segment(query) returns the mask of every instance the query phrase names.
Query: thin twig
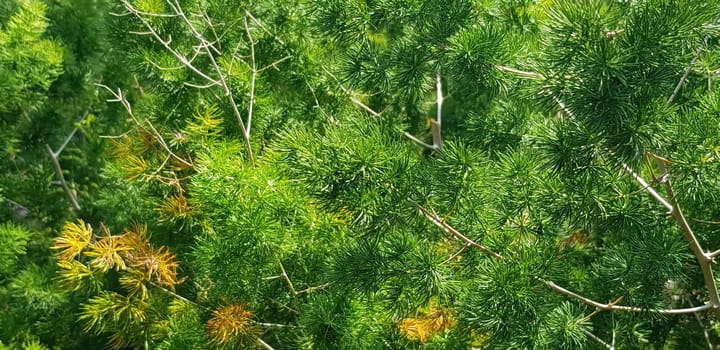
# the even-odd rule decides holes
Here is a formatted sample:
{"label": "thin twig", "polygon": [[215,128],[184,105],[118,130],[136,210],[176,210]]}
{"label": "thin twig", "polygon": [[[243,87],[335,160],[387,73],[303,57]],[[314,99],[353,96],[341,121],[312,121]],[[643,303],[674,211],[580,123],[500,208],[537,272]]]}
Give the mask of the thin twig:
{"label": "thin twig", "polygon": [[294,287],[293,283],[292,282],[289,278],[283,265],[281,261],[278,261],[281,272],[281,275],[288,285],[292,295],[295,297],[299,294],[298,293]]}
{"label": "thin twig", "polygon": [[446,232],[457,238],[467,244],[482,251],[487,254],[492,256],[496,258],[502,259],[501,255],[492,251],[483,245],[476,242],[467,237],[445,222],[442,218],[438,217],[435,213],[429,211],[418,204],[411,200],[409,201],[413,202],[420,212],[428,219],[434,224],[442,229]]}
{"label": "thin twig", "polygon": [[708,346],[708,350],[712,350],[715,348],[714,347],[711,341],[710,336],[700,317],[697,311],[694,315],[699,324],[703,331],[706,342]]}
{"label": "thin twig", "polygon": [[442,265],[447,263],[451,261],[461,254],[465,249],[471,246],[470,244],[465,244],[456,252],[443,261],[439,264],[437,265]]}
{"label": "thin twig", "polygon": [[544,79],[544,77],[538,73],[526,71],[519,70],[512,68],[504,66],[499,65],[495,67],[497,68],[496,69],[502,72],[507,73],[518,76],[518,77],[532,79]]}
{"label": "thin twig", "polygon": [[[673,102],[676,97],[689,76],[689,74],[693,66],[699,58],[702,53],[707,45],[711,36],[710,33],[703,38],[703,43],[696,51],[695,55],[689,64],[686,68],[681,78],[677,84],[672,94],[668,99],[667,103],[669,104]],[[720,15],[714,19],[712,26],[716,25],[720,19]]]}
{"label": "thin twig", "polygon": [[190,304],[198,308],[207,312],[212,312],[212,309],[209,308],[198,303],[188,299],[180,295],[175,292],[168,289],[152,281],[148,281],[149,284],[157,288],[161,291],[177,299],[181,300]]}
{"label": "thin twig", "polygon": [[650,195],[663,205],[668,210],[671,215],[674,209],[674,207],[663,197],[656,191],[640,176],[636,173],[626,164],[622,163],[623,169],[637,182],[641,185],[643,189],[647,191]]}
{"label": "thin twig", "polygon": [[380,117],[380,113],[377,112],[372,109],[354,97],[350,91],[344,87],[338,79],[328,70],[323,65],[322,69],[336,81],[343,92],[349,96],[351,101],[358,106],[365,110],[369,113],[375,117]]}
{"label": "thin twig", "polygon": [[408,132],[404,132],[404,135],[417,144],[423,147],[434,150],[436,150],[439,148],[435,145],[432,145],[428,144],[417,138]]}
{"label": "thin twig", "polygon": [[639,312],[650,312],[664,314],[671,314],[675,315],[680,314],[688,314],[702,311],[710,309],[714,307],[712,303],[709,302],[701,306],[688,308],[672,309],[649,309],[610,304],[604,304],[585,297],[559,286],[553,282],[538,278],[538,280],[542,282],[550,288],[560,293],[582,302],[586,304],[603,310],[614,311]]}
{"label": "thin twig", "polygon": [[298,295],[305,293],[314,292],[312,291],[320,290],[324,289],[331,285],[331,283],[327,283],[320,285],[306,288],[297,292]]}
{"label": "thin twig", "polygon": [[255,43],[253,40],[247,21],[247,15],[244,18],[244,23],[245,29],[250,47],[251,53],[251,81],[248,111],[247,116],[246,131],[246,137],[249,138],[251,128],[253,113],[253,109],[255,93],[255,86],[257,74],[258,73],[256,65],[255,56]]}
{"label": "thin twig", "polygon": [[614,350],[614,347],[610,344],[609,344],[598,337],[591,332],[585,329],[581,328],[581,331],[586,335],[592,339],[596,341],[610,350]]}
{"label": "thin twig", "polygon": [[[74,127],[59,148],[55,151],[48,145],[46,143],[46,148],[53,164],[58,180],[60,184],[71,203],[73,210],[77,212],[81,209],[78,202],[76,193],[70,189],[64,176],[59,160],[60,155],[69,143],[78,130],[78,127]],[[82,123],[87,117],[90,111],[86,111],[78,123]]]}
{"label": "thin twig", "polygon": [[[107,101],[112,102],[119,102],[126,110],[128,114],[138,127],[142,128],[147,130],[135,116],[128,100],[123,95],[121,90],[114,91],[107,86],[102,84],[96,83],[95,85],[103,88],[112,94],[115,99]],[[171,150],[160,133],[157,130],[150,121],[146,119],[145,122],[150,128],[151,133],[155,139],[170,156],[188,167],[195,167],[192,163],[180,157]]]}

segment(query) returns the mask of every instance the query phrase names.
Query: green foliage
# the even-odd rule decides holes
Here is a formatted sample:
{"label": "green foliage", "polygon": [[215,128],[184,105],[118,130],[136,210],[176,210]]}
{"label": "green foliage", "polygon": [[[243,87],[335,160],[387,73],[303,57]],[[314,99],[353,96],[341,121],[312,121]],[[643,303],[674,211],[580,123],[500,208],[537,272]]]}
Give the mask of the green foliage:
{"label": "green foliage", "polygon": [[21,1],[17,12],[8,21],[4,29],[0,34],[0,82],[0,92],[4,96],[0,111],[3,115],[14,114],[16,119],[20,112],[39,108],[51,84],[62,72],[63,51],[58,43],[42,37],[48,25],[45,15],[46,6],[42,1]]}
{"label": "green foliage", "polygon": [[[18,0],[0,3],[0,200],[0,348],[149,348],[172,349],[259,348],[288,349],[483,349],[706,348],[719,341],[714,250],[719,247],[720,97],[717,91],[718,4],[700,1],[525,0],[323,1],[132,0],[115,2]],[[76,196],[81,208],[69,204]]]}

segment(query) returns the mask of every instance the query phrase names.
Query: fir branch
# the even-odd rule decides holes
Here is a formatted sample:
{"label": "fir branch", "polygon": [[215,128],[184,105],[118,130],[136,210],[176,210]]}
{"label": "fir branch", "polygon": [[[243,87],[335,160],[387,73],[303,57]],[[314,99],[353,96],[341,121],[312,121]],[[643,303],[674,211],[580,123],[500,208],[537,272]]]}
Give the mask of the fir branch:
{"label": "fir branch", "polygon": [[[652,312],[662,314],[686,314],[693,313],[715,308],[716,306],[712,301],[697,307],[673,309],[645,309],[645,308],[616,305],[619,300],[604,304],[578,294],[564,288],[551,281],[537,277],[533,277],[537,280],[543,283],[551,289],[577,300],[601,310],[614,311],[637,312]],[[434,224],[471,246],[482,251],[487,254],[499,259],[503,259],[501,255],[491,251],[486,247],[470,239],[445,222],[442,218],[438,217],[436,213],[429,211],[410,199],[407,200],[414,203],[421,213]]]}

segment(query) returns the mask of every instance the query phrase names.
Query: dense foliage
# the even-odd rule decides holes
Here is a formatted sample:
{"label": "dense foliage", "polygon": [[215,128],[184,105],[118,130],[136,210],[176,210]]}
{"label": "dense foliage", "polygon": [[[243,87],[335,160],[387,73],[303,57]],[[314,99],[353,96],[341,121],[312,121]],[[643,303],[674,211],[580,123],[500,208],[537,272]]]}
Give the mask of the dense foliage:
{"label": "dense foliage", "polygon": [[7,0],[0,3],[0,349],[201,349],[234,348],[291,349],[712,349],[720,340],[720,300],[714,266],[720,243],[720,99],[717,80],[720,51],[720,4],[712,1],[514,0],[327,0],[305,1],[149,0]]}

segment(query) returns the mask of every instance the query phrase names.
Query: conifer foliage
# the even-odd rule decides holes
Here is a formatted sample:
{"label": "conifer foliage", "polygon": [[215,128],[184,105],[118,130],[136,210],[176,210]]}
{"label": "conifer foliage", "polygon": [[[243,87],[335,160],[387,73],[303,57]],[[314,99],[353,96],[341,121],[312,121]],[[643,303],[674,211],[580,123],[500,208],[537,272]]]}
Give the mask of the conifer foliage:
{"label": "conifer foliage", "polygon": [[0,155],[0,349],[100,348],[133,349],[713,349],[720,344],[718,272],[715,260],[720,253],[720,101],[717,78],[720,53],[720,4],[706,1],[526,0],[366,0],[269,1],[177,0],[54,1],[14,0],[0,4]]}

